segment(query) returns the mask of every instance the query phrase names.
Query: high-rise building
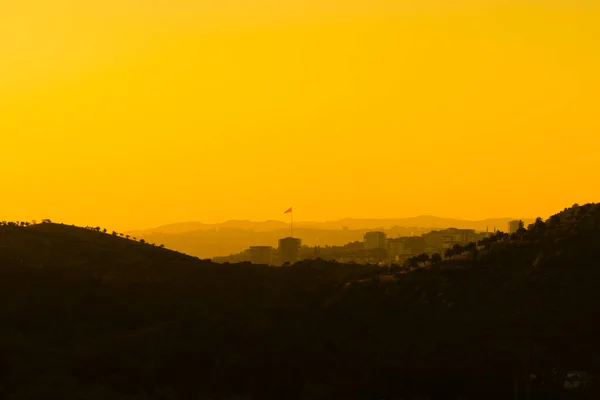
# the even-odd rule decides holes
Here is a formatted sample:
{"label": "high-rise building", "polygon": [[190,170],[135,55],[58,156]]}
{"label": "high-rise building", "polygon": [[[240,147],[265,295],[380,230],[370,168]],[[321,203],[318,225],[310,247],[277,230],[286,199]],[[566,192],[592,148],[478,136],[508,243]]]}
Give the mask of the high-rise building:
{"label": "high-rise building", "polygon": [[371,250],[372,249],[386,249],[387,245],[386,241],[388,236],[383,232],[377,231],[371,231],[373,232],[368,232],[364,235],[364,239],[365,249]]}
{"label": "high-rise building", "polygon": [[272,265],[272,252],[273,248],[270,246],[252,246],[249,248],[250,260],[252,264]]}
{"label": "high-rise building", "polygon": [[395,238],[387,240],[388,246],[388,253],[390,258],[394,259],[398,256],[401,256],[410,254],[410,251],[407,245],[407,241],[403,238]]}
{"label": "high-rise building", "polygon": [[515,221],[510,221],[508,225],[508,230],[510,234],[515,233],[517,232],[519,228],[523,227],[523,221],[519,220],[513,220]]}
{"label": "high-rise building", "polygon": [[301,239],[291,237],[287,237],[279,240],[279,260],[281,264],[289,263],[292,264],[298,261],[300,251],[301,247]]}

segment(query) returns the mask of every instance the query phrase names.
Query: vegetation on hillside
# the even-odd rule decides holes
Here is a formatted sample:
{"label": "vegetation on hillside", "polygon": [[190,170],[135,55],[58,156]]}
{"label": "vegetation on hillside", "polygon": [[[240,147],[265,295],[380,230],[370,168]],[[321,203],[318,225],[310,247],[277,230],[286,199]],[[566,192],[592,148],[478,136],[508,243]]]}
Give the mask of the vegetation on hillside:
{"label": "vegetation on hillside", "polygon": [[[311,260],[280,268],[243,264],[216,264],[95,230],[77,228],[49,223],[33,225],[7,224],[0,226],[0,398],[14,399],[58,398],[65,399],[412,399],[532,399],[599,398],[595,376],[600,376],[600,298],[597,287],[600,280],[600,206],[592,204],[570,208],[545,221],[539,220],[513,235],[500,234],[455,252],[447,259],[422,259],[412,265],[391,268]],[[574,383],[564,384],[574,371],[583,371]]]}

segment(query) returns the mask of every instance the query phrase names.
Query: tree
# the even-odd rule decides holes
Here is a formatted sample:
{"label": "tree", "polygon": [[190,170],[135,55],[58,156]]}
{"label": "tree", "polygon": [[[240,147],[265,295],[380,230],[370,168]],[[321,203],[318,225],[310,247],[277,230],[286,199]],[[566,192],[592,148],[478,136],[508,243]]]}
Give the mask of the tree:
{"label": "tree", "polygon": [[548,223],[548,227],[554,229],[560,226],[561,220],[559,216],[558,215],[554,215],[549,219]]}
{"label": "tree", "polygon": [[455,255],[461,255],[464,251],[463,247],[458,244],[455,244],[452,248],[454,252]]}
{"label": "tree", "polygon": [[430,260],[432,264],[438,263],[442,261],[442,258],[440,254],[438,253],[434,253],[433,255],[432,253]]}
{"label": "tree", "polygon": [[117,236],[118,235],[116,231],[113,231],[112,234],[113,236]]}
{"label": "tree", "polygon": [[469,242],[465,247],[464,245],[463,250],[467,252],[471,252],[477,250],[477,244],[474,242]]}
{"label": "tree", "polygon": [[[130,239],[130,235],[126,235],[126,239]],[[121,235],[122,235],[122,234],[121,233]],[[135,241],[135,238],[134,239]]]}
{"label": "tree", "polygon": [[537,217],[534,223],[534,224],[529,225],[528,229],[533,232],[538,233],[542,232],[546,227],[546,225],[542,219],[541,217]]}
{"label": "tree", "polygon": [[105,227],[102,232],[106,234],[107,233],[107,229]]}
{"label": "tree", "polygon": [[522,234],[526,233],[526,228],[525,230],[524,224],[522,220],[520,220],[519,223],[518,228],[516,232],[519,235],[524,235]]}
{"label": "tree", "polygon": [[404,267],[407,268],[415,268],[419,266],[419,263],[418,256],[416,257],[412,257],[408,259],[404,262]]}
{"label": "tree", "polygon": [[469,242],[464,248],[464,250],[470,254],[475,261],[477,258],[478,251],[477,246],[477,244],[473,242]]}
{"label": "tree", "polygon": [[139,242],[143,244],[147,243],[146,242],[144,239],[140,239],[140,241]]}
{"label": "tree", "polygon": [[492,242],[493,241],[491,237],[485,237],[478,242],[478,245],[482,246],[487,250],[488,250]]}
{"label": "tree", "polygon": [[429,254],[425,253],[422,253],[416,257],[416,260],[421,263],[425,263],[431,260]]}

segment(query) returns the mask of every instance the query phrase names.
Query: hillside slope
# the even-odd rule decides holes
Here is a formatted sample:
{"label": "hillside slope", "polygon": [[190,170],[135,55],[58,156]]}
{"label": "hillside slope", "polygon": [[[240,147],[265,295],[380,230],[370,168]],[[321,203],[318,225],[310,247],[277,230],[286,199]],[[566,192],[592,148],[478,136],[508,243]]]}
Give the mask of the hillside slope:
{"label": "hillside slope", "polygon": [[[595,377],[600,375],[600,295],[600,206],[588,205],[569,209],[545,222],[538,220],[530,228],[513,235],[499,234],[451,260],[418,267],[383,268],[312,261],[278,269],[246,264],[217,265],[150,246],[98,233],[52,225],[24,228],[0,227],[0,386],[0,397],[14,399],[48,398],[48,392],[61,399],[299,399],[510,399],[595,399],[600,395]],[[582,371],[578,390],[565,390],[565,382],[571,370]]]}
{"label": "hillside slope", "polygon": [[93,230],[59,224],[45,223],[26,227],[0,227],[0,257],[4,260],[22,261],[34,265],[43,266],[58,263],[65,267],[85,265],[91,262],[102,263],[116,263],[124,266],[144,262],[159,262],[163,263],[178,262],[190,262],[196,259],[190,256],[144,243],[138,242],[117,236]]}

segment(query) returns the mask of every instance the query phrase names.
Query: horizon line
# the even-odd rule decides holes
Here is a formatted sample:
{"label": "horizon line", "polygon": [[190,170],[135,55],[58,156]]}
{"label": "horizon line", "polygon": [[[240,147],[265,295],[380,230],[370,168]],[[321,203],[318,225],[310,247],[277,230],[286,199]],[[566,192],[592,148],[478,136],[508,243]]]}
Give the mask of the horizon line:
{"label": "horizon line", "polygon": [[[429,214],[422,214],[417,216],[407,217],[348,217],[326,220],[298,220],[294,221],[294,224],[301,223],[305,224],[310,223],[318,224],[333,223],[346,220],[370,220],[374,221],[383,220],[391,220],[414,219],[422,217],[426,217],[467,222],[479,222],[496,219],[522,220],[534,220],[539,217],[515,217],[511,216],[493,217],[488,217],[481,219],[469,219],[449,217],[442,217]],[[167,223],[145,228],[136,228],[124,230],[126,232],[142,231],[172,226],[187,224],[220,225],[230,222],[239,222],[260,223],[275,222],[289,224],[289,222],[282,219],[266,219],[262,220],[242,219],[233,218],[233,219],[222,220],[221,222],[204,222],[196,220],[192,220],[168,223]]]}

